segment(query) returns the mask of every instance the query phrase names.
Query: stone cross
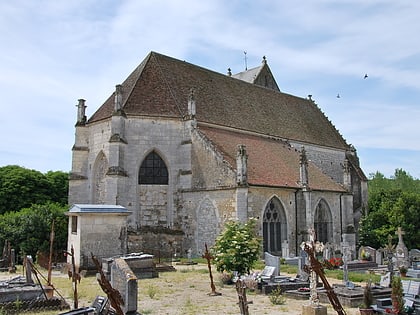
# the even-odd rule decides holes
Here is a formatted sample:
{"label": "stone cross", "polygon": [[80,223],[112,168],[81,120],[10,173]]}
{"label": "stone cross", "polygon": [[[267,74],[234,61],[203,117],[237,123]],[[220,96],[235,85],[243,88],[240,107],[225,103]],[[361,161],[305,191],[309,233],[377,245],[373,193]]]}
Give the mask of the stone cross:
{"label": "stone cross", "polygon": [[205,252],[202,256],[203,259],[204,257],[207,261],[209,273],[209,275],[211,283],[211,289],[212,291],[207,295],[213,296],[217,296],[222,295],[221,293],[217,292],[214,284],[212,272],[211,267],[211,259],[213,259],[213,257],[208,250],[207,243],[205,243]]}
{"label": "stone cross", "polygon": [[405,233],[400,226],[399,228],[398,226],[397,232],[396,230],[395,234],[398,235],[400,241],[401,239],[402,241],[402,235],[405,235]]}
{"label": "stone cross", "polygon": [[350,252],[350,248],[347,242],[343,242],[342,248],[343,256],[343,282],[347,285],[349,280],[348,277],[348,262],[350,259],[351,254]]}
{"label": "stone cross", "polygon": [[405,235],[405,232],[399,226],[395,234],[398,235],[399,240],[397,245],[396,248],[396,259],[397,259],[396,263],[398,268],[402,266],[409,267],[408,250],[406,246],[403,241],[403,237],[401,236]]}

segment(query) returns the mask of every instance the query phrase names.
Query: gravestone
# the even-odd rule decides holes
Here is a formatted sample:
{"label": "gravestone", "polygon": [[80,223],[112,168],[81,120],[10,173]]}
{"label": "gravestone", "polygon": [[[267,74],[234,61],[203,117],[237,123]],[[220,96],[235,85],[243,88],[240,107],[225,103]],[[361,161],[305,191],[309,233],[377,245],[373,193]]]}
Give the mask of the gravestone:
{"label": "gravestone", "polygon": [[414,266],[415,261],[416,262],[420,262],[420,250],[416,249],[411,249],[413,250],[410,250],[409,254],[409,258],[412,266]]}
{"label": "gravestone", "polygon": [[324,247],[323,254],[323,258],[327,260],[331,259],[333,256],[334,250],[334,246],[332,244],[328,243],[326,243]]}
{"label": "gravestone", "polygon": [[399,227],[396,232],[397,235],[399,240],[395,250],[396,254],[395,253],[396,259],[396,267],[399,268],[402,266],[408,267],[409,265],[409,257],[408,250],[406,246],[403,241],[403,237],[402,236],[406,233]]}
{"label": "gravestone", "polygon": [[261,274],[261,279],[264,281],[272,281],[274,279],[275,267],[271,266],[265,266]]}
{"label": "gravestone", "polygon": [[288,240],[286,240],[282,242],[282,257],[287,258],[285,257],[289,257],[289,245]]}
{"label": "gravestone", "polygon": [[359,250],[359,259],[362,260],[366,260],[375,262],[376,256],[376,249],[373,248],[369,246],[361,246]]}
{"label": "gravestone", "polygon": [[381,276],[380,282],[380,286],[383,287],[387,288],[390,287],[391,279],[391,273],[389,272],[385,274],[386,275]]}
{"label": "gravestone", "polygon": [[301,250],[299,259],[298,264],[298,273],[300,280],[305,281],[305,282],[309,280],[309,274],[304,270],[304,266],[308,264],[307,257],[308,257],[307,253],[303,250]]}
{"label": "gravestone", "polygon": [[383,256],[384,254],[382,250],[377,250],[376,252],[376,256],[375,261],[378,265],[382,265],[384,262],[384,256]]}
{"label": "gravestone", "polygon": [[356,240],[355,233],[351,233],[347,234],[345,232],[342,236],[342,243],[348,244],[350,253],[350,260],[352,260],[356,259]]}
{"label": "gravestone", "polygon": [[137,310],[137,295],[138,291],[137,282],[137,278],[125,260],[121,258],[116,258],[113,263],[111,267],[111,284],[113,288],[119,291],[124,301],[123,309],[125,314],[136,314]]}
{"label": "gravestone", "polygon": [[349,281],[348,276],[348,263],[351,259],[351,252],[349,244],[347,242],[343,242],[342,245],[342,251],[343,269],[343,282],[347,287]]}
{"label": "gravestone", "polygon": [[271,255],[270,253],[266,252],[265,251],[264,256],[265,266],[270,266],[275,268],[275,269],[272,275],[274,276],[274,277],[279,275],[280,273],[280,260],[278,256]]}

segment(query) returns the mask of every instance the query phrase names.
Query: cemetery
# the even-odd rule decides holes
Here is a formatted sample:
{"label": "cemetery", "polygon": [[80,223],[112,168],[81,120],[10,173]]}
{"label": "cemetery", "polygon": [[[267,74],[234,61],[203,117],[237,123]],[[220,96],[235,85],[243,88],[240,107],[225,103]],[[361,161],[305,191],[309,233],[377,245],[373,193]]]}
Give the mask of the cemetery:
{"label": "cemetery", "polygon": [[[404,270],[406,275],[401,278],[402,296],[406,308],[413,314],[420,314],[420,251],[416,249],[408,251],[404,244],[402,231],[398,228],[397,233],[399,240],[395,246],[390,242],[386,248],[376,249],[367,246],[356,249],[343,243],[340,252],[326,245],[311,241],[303,244],[299,257],[283,258],[264,252],[264,267],[261,271],[233,278],[237,295],[228,299],[236,298],[235,305],[240,307],[241,314],[247,314],[257,296],[269,296],[278,288],[287,299],[301,301],[300,308],[296,314],[346,314],[345,310],[357,310],[365,299],[365,286],[349,281],[349,273],[380,275],[380,282],[372,283],[369,288],[372,298],[371,308],[375,313],[388,314],[394,309],[392,279],[401,277]],[[145,253],[134,253],[104,258],[100,262],[92,255],[91,259],[95,264],[97,273],[96,278],[102,290],[90,304],[81,307],[76,303],[70,308],[71,301],[54,292],[53,288],[43,284],[30,256],[26,261],[25,276],[16,275],[0,281],[0,308],[15,302],[17,297],[28,307],[35,307],[39,309],[55,309],[62,314],[139,314],[143,301],[138,299],[144,281],[152,281],[164,276],[168,269],[158,270],[153,255]],[[212,271],[211,261],[212,257],[206,247],[206,254],[202,257],[207,259],[207,265],[210,278],[207,282],[212,292],[203,290],[202,294],[221,300],[232,294],[232,287],[220,287],[217,272]],[[323,275],[324,268],[335,268],[343,272],[343,279],[330,284]],[[2,261],[8,261],[7,266],[3,263],[2,272],[14,275],[15,268],[9,256],[14,254],[8,243],[9,249],[4,251]],[[181,262],[176,258],[171,270],[176,272],[178,268],[199,268],[190,255]],[[69,273],[74,281],[73,288],[84,279],[85,273],[74,270]],[[285,274],[281,270],[287,265],[294,265],[297,269],[296,275]],[[326,310],[331,305],[334,310]],[[313,249],[308,253],[308,247]]]}

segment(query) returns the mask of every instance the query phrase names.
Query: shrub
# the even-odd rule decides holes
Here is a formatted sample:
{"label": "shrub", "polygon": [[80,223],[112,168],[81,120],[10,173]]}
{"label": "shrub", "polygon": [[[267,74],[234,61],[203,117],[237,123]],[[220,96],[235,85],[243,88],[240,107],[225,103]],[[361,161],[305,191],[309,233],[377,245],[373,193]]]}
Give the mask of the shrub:
{"label": "shrub", "polygon": [[220,272],[230,272],[237,271],[239,275],[242,275],[248,273],[255,263],[258,261],[261,248],[261,241],[256,232],[256,219],[250,219],[247,223],[243,224],[238,222],[227,222],[225,229],[217,238],[215,244],[212,248],[212,252],[217,270]]}
{"label": "shrub", "polygon": [[284,305],[286,301],[286,299],[282,294],[281,288],[279,287],[277,287],[277,288],[271,291],[269,297],[271,303],[275,305]]}

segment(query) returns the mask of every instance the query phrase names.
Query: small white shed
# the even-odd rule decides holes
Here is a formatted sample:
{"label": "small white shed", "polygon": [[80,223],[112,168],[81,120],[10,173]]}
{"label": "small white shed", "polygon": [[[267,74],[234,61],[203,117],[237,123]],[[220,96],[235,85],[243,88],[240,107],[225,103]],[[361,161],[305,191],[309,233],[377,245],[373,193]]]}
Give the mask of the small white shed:
{"label": "small white shed", "polygon": [[[89,204],[74,204],[66,214],[69,218],[68,231],[68,240],[67,251],[71,253],[71,247],[73,247],[76,268],[80,270],[94,269],[94,264],[91,258],[91,252],[99,259],[127,254],[127,216],[131,213],[125,207],[117,205]],[[71,263],[71,258],[69,255],[66,262]]]}

